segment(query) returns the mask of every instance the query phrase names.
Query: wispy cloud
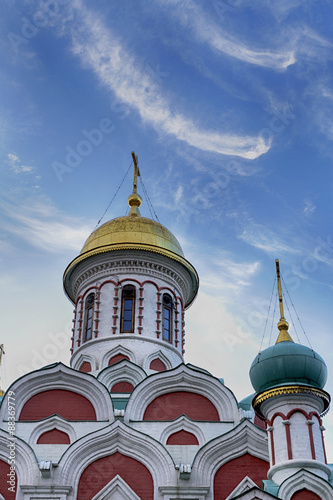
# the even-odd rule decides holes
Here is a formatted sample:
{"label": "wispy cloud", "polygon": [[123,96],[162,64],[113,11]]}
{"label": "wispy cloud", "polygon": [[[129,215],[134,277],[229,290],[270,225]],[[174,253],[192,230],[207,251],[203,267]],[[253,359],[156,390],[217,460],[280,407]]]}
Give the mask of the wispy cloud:
{"label": "wispy cloud", "polygon": [[203,130],[198,128],[194,121],[173,110],[175,106],[171,104],[161,89],[159,84],[147,69],[143,67],[124,49],[119,41],[104,24],[97,14],[85,7],[81,0],[76,0],[72,7],[76,10],[77,22],[72,29],[72,49],[74,54],[80,58],[84,66],[94,71],[100,83],[110,90],[121,102],[126,104],[139,113],[143,121],[153,126],[158,132],[170,134],[192,146],[200,149],[226,155],[233,155],[249,159],[254,159],[267,152],[270,148],[270,141],[264,139],[260,136],[246,136],[229,133],[224,133],[214,130]]}
{"label": "wispy cloud", "polygon": [[283,241],[283,238],[263,225],[252,223],[245,229],[243,231],[239,238],[243,240],[250,245],[254,247],[262,250],[268,253],[273,253],[277,255],[281,253],[288,253],[297,254],[301,253],[300,250],[293,245],[289,243]]}
{"label": "wispy cloud", "polygon": [[20,206],[11,202],[2,202],[0,206],[6,214],[6,220],[1,221],[1,229],[8,234],[11,234],[23,239],[31,245],[46,251],[59,253],[69,250],[80,250],[87,236],[91,231],[91,226],[81,219],[71,217],[63,213],[51,204],[47,199],[42,197],[31,200],[28,200]]}
{"label": "wispy cloud", "polygon": [[36,168],[30,165],[24,165],[16,154],[10,152],[7,156],[7,161],[9,165],[11,170],[16,174],[25,173],[34,173]]}
{"label": "wispy cloud", "polygon": [[264,49],[260,50],[255,50],[248,47],[237,39],[233,37],[203,11],[195,2],[188,0],[185,2],[181,0],[159,0],[161,4],[166,4],[172,7],[172,15],[177,18],[182,25],[191,29],[198,40],[209,45],[214,50],[247,63],[263,67],[279,70],[284,69],[296,62],[294,51],[289,49],[277,51]]}
{"label": "wispy cloud", "polygon": [[316,207],[313,202],[309,200],[305,200],[304,203],[303,208],[303,212],[306,217],[310,217],[314,212],[316,209]]}

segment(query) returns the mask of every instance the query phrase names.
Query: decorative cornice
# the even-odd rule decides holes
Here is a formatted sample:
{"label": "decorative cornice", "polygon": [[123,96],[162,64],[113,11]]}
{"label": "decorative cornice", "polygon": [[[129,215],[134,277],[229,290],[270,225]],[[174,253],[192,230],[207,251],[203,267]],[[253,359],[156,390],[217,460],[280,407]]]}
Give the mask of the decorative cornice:
{"label": "decorative cornice", "polygon": [[165,280],[165,276],[167,276],[175,281],[181,289],[185,296],[189,291],[183,278],[177,273],[162,265],[144,260],[132,259],[119,259],[115,261],[111,261],[101,264],[92,266],[92,267],[81,274],[76,279],[73,288],[75,295],[77,295],[80,288],[87,280],[99,278],[103,276],[107,276],[110,271],[114,274],[120,274],[138,272],[143,275],[157,278]]}
{"label": "decorative cornice", "polygon": [[318,397],[323,401],[324,405],[324,412],[328,409],[330,402],[330,395],[326,392],[320,389],[312,387],[297,385],[289,385],[285,386],[282,386],[270,389],[258,394],[253,400],[252,405],[255,410],[259,415],[263,416],[260,410],[261,404],[269,399],[277,396],[281,396],[291,394],[305,394],[313,396]]}

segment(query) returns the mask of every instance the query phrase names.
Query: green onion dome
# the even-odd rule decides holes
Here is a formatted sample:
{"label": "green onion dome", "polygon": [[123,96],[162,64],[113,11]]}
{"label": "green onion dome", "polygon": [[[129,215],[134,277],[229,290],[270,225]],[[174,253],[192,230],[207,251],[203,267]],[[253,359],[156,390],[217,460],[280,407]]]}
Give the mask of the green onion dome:
{"label": "green onion dome", "polygon": [[264,350],[255,357],[250,369],[250,376],[251,382],[256,392],[260,393],[269,389],[284,385],[299,384],[308,386],[319,389],[323,389],[327,379],[327,367],[322,357],[314,351],[308,347],[295,343],[291,340],[283,340]]}

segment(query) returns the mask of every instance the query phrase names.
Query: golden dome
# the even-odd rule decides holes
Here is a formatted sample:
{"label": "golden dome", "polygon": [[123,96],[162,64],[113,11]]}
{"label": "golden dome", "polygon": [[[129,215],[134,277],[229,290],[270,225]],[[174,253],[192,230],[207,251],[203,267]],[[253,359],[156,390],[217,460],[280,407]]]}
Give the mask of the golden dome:
{"label": "golden dome", "polygon": [[190,305],[196,296],[198,290],[199,280],[197,273],[193,266],[185,259],[182,249],[178,241],[169,230],[156,221],[148,218],[142,217],[139,210],[142,200],[140,196],[137,192],[137,176],[140,175],[137,164],[137,157],[132,153],[134,164],[134,175],[133,192],[128,199],[130,210],[128,215],[110,220],[94,231],[87,239],[80,253],[69,265],[65,271],[63,281],[65,290],[69,298],[74,302],[75,296],[73,288],[72,277],[73,271],[78,267],[81,262],[85,261],[91,257],[108,252],[127,250],[133,252],[142,250],[158,254],[178,262],[187,272],[189,287],[185,303],[186,307]]}
{"label": "golden dome", "polygon": [[140,216],[139,208],[140,204],[139,195],[131,195],[129,199],[129,204],[131,208],[129,215],[113,219],[107,222],[95,230],[87,239],[80,253],[69,265],[65,271],[64,276],[64,287],[66,292],[70,299],[74,302],[75,298],[71,282],[71,276],[75,268],[82,262],[91,257],[108,252],[123,250],[127,250],[131,251],[142,250],[162,255],[180,263],[188,272],[191,284],[191,290],[186,300],[186,308],[193,301],[197,293],[199,280],[197,273],[193,266],[186,260],[179,242],[168,229],[154,220]]}
{"label": "golden dome", "polygon": [[131,249],[146,249],[157,253],[161,253],[172,258],[176,256],[185,257],[178,241],[169,230],[154,220],[143,217],[137,217],[129,215],[111,220],[107,222],[93,232],[86,241],[79,255],[101,253],[112,250],[118,250],[126,248]]}

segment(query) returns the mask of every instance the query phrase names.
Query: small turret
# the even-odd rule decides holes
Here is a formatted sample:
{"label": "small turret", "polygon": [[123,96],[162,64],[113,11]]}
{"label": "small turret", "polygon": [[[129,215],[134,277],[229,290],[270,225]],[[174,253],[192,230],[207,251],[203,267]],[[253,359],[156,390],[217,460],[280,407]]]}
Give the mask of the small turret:
{"label": "small turret", "polygon": [[329,407],[330,397],[323,389],[327,379],[327,368],[323,358],[309,347],[294,343],[288,331],[288,324],[284,316],[280,276],[279,261],[276,261],[277,276],[280,310],[280,319],[278,323],[279,334],[275,345],[264,350],[257,355],[250,368],[250,380],[257,393],[253,400],[253,406],[258,416],[265,419],[269,437],[270,463],[271,467],[267,476],[277,484],[281,484],[284,480],[301,469],[305,469],[327,480],[330,475],[330,470],[327,465],[323,436],[323,429],[321,417]]}

